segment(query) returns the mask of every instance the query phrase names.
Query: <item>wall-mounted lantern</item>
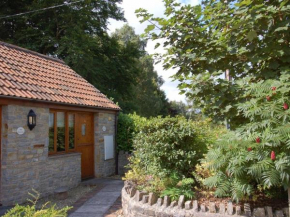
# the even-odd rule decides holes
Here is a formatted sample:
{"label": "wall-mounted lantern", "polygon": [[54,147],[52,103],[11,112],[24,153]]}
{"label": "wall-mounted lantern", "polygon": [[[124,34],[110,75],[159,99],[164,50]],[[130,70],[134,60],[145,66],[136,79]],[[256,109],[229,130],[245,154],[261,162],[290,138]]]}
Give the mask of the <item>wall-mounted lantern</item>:
{"label": "wall-mounted lantern", "polygon": [[36,115],[33,110],[30,110],[27,117],[27,124],[29,129],[32,130],[36,125]]}

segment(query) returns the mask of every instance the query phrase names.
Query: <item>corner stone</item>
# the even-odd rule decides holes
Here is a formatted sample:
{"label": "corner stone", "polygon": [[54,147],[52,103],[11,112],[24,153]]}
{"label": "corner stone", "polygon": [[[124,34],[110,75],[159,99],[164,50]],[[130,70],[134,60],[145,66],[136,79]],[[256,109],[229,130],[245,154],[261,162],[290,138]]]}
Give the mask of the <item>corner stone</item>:
{"label": "corner stone", "polygon": [[194,212],[198,212],[199,208],[198,206],[198,202],[199,201],[195,200],[193,202],[193,208]]}
{"label": "corner stone", "polygon": [[232,202],[228,202],[227,205],[227,214],[232,215],[233,215],[234,211],[233,210],[233,206]]}
{"label": "corner stone", "polygon": [[225,204],[223,203],[222,202],[219,206],[219,213],[224,215],[226,212]]}
{"label": "corner stone", "polygon": [[265,217],[265,209],[263,208],[255,208],[253,212],[253,215],[256,217]]}
{"label": "corner stone", "polygon": [[150,192],[152,193],[149,193],[149,199],[148,202],[150,206],[151,204],[151,206],[155,204],[157,201],[157,197],[154,193]]}
{"label": "corner stone", "polygon": [[273,217],[273,214],[272,207],[268,206],[266,207],[265,208],[267,215],[267,217]]}
{"label": "corner stone", "polygon": [[204,204],[202,204],[201,207],[201,212],[206,212],[206,208]]}
{"label": "corner stone", "polygon": [[165,208],[169,206],[170,204],[170,197],[169,196],[165,196],[164,198],[163,205]]}
{"label": "corner stone", "polygon": [[251,215],[251,208],[249,203],[245,203],[244,206],[244,211],[246,216],[250,217]]}
{"label": "corner stone", "polygon": [[186,196],[182,195],[179,197],[178,204],[178,208],[182,209],[184,206],[185,201],[185,197]]}
{"label": "corner stone", "polygon": [[186,201],[185,204],[185,210],[190,210],[192,207],[192,201]]}
{"label": "corner stone", "polygon": [[236,215],[241,215],[242,214],[241,207],[242,206],[237,205],[236,208]]}
{"label": "corner stone", "polygon": [[209,205],[209,212],[212,213],[216,213],[216,206],[214,202],[210,202]]}
{"label": "corner stone", "polygon": [[279,210],[275,211],[275,217],[284,217],[283,212],[282,210]]}

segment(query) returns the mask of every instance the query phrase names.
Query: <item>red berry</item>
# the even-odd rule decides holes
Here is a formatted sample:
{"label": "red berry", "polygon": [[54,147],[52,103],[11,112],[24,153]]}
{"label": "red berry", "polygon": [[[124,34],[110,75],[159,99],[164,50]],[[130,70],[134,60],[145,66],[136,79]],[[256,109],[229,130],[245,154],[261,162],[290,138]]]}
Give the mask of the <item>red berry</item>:
{"label": "red berry", "polygon": [[266,97],[267,101],[270,101],[271,97],[270,99],[270,96],[268,96]]}
{"label": "red berry", "polygon": [[274,91],[276,90],[276,87],[274,87],[270,88]]}
{"label": "red berry", "polygon": [[283,106],[284,110],[288,110],[289,108],[288,104],[286,103],[285,102]]}
{"label": "red berry", "polygon": [[252,152],[252,148],[250,147],[246,149],[250,152],[251,150]]}
{"label": "red berry", "polygon": [[256,139],[256,143],[260,143],[261,141],[261,140],[258,136]]}
{"label": "red berry", "polygon": [[274,160],[276,159],[275,152],[273,150],[271,153],[271,160],[275,161]]}

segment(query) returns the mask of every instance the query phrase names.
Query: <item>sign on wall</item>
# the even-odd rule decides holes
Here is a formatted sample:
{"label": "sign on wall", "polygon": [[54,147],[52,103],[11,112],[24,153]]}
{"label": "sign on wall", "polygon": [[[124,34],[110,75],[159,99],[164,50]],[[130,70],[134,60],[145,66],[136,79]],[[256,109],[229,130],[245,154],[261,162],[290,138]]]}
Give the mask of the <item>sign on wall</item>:
{"label": "sign on wall", "polygon": [[104,136],[105,153],[105,160],[112,159],[114,158],[114,146],[113,135],[108,135],[110,136]]}

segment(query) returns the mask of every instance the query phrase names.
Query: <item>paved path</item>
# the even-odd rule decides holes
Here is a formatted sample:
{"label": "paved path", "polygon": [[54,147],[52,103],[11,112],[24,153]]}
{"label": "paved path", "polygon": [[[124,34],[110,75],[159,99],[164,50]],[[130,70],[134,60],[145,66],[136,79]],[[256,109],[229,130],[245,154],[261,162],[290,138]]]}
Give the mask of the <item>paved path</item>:
{"label": "paved path", "polygon": [[75,211],[68,216],[70,217],[104,217],[107,212],[110,208],[120,196],[121,194],[121,190],[124,185],[123,181],[119,180],[107,179],[94,179],[86,181],[82,184],[102,184],[106,186],[99,191],[91,198]]}

